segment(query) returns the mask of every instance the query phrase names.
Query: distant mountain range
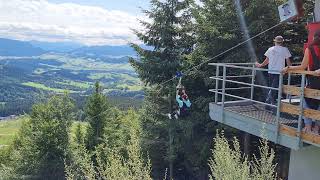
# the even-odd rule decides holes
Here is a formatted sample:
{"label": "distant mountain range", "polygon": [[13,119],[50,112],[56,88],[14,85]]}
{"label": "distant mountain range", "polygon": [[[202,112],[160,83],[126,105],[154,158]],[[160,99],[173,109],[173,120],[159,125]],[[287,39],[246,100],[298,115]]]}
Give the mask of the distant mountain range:
{"label": "distant mountain range", "polygon": [[134,49],[129,46],[110,46],[107,45],[103,46],[90,46],[84,47],[74,50],[70,52],[72,55],[85,56],[104,57],[113,57],[132,56],[136,56],[136,51],[135,53]]}
{"label": "distant mountain range", "polygon": [[28,42],[26,42],[14,40],[0,38],[0,56],[37,56],[45,53],[46,51],[38,47],[36,47],[32,45]]}
{"label": "distant mountain range", "polygon": [[48,42],[32,41],[28,42],[8,39],[0,38],[0,56],[38,56],[47,53],[62,53],[78,57],[82,57],[103,58],[101,59],[112,58],[114,59],[131,56],[136,56],[134,49],[127,45],[119,46],[111,46],[107,45],[101,46],[85,46],[77,43],[67,42]]}
{"label": "distant mountain range", "polygon": [[83,47],[83,45],[78,43],[68,42],[48,42],[34,41],[30,41],[30,44],[34,46],[42,49],[46,51],[53,52],[57,52],[64,53],[72,51],[79,48]]}

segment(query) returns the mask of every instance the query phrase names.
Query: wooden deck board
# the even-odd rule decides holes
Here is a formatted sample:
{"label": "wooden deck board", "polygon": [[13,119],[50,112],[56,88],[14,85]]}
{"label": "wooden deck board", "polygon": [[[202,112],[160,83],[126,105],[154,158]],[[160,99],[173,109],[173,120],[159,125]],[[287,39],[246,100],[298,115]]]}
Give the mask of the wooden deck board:
{"label": "wooden deck board", "polygon": [[[310,142],[316,144],[320,144],[320,136],[316,134],[310,133],[301,132],[301,139],[306,140],[304,141]],[[296,130],[297,129],[288,126],[282,125],[280,125],[280,133],[281,133],[291,136],[298,137],[299,135]]]}

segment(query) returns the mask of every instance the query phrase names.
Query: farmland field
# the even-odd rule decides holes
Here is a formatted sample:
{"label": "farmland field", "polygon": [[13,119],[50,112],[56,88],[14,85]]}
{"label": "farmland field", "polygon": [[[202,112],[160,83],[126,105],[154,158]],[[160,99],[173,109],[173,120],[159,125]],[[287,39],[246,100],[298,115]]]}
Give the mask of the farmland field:
{"label": "farmland field", "polygon": [[[0,121],[0,149],[4,147],[9,146],[13,141],[18,132],[20,127],[22,126],[23,122],[24,121],[28,119],[28,117],[20,117],[20,118],[13,120],[8,120]],[[80,126],[87,126],[87,123],[83,122],[75,122],[77,121],[73,122],[71,129],[71,137],[73,137],[76,130],[77,125],[80,124],[82,125]]]}

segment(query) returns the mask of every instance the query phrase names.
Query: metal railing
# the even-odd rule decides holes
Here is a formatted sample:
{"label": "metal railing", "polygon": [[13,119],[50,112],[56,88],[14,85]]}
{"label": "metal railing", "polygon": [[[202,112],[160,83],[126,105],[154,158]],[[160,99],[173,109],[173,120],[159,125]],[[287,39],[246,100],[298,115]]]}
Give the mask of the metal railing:
{"label": "metal railing", "polygon": [[[230,99],[238,99],[276,108],[275,121],[275,125],[278,130],[276,133],[276,137],[278,137],[280,124],[280,119],[281,111],[284,80],[286,80],[287,85],[292,85],[292,76],[301,76],[300,82],[301,80],[300,89],[300,95],[295,97],[298,97],[300,101],[299,106],[300,112],[298,120],[297,119],[298,126],[296,130],[298,141],[301,142],[301,135],[303,115],[304,110],[303,105],[304,93],[305,95],[306,74],[313,75],[315,73],[308,71],[289,72],[289,73],[285,75],[279,72],[275,71],[271,71],[267,69],[256,68],[254,63],[211,63],[208,65],[215,66],[216,70],[214,77],[209,77],[215,81],[215,89],[211,89],[210,91],[215,93],[215,103],[218,104],[218,103],[224,108],[226,102],[231,101]],[[279,74],[279,84],[278,88],[271,87],[266,85],[256,84],[256,76],[258,71],[263,72],[275,73]],[[268,91],[272,90],[277,92],[277,100],[276,104],[268,103],[255,97],[257,87]],[[286,96],[290,105],[292,101],[292,96],[289,92]],[[229,83],[230,84],[236,84],[238,87],[230,87]],[[246,92],[238,93],[244,90],[250,90],[250,92]],[[246,72],[239,75],[238,71]]]}
{"label": "metal railing", "polygon": [[[216,75],[213,77],[209,77],[214,80],[215,80],[215,89],[210,91],[215,92],[215,103],[219,102],[218,101],[218,97],[219,93],[222,97],[222,99],[221,103],[224,104],[225,100],[224,96],[227,96],[239,99],[246,100],[272,107],[277,107],[277,105],[275,105],[261,101],[256,100],[254,99],[255,87],[264,89],[268,90],[281,91],[281,86],[279,86],[279,88],[270,87],[266,85],[262,85],[258,84],[255,84],[257,71],[265,72],[269,72],[268,71],[267,69],[256,68],[254,64],[255,63],[211,63],[208,65],[216,66]],[[245,89],[250,89],[250,98],[243,97],[238,95],[230,94],[226,93],[226,90],[242,90]],[[232,69],[245,70],[249,71],[249,73],[244,75],[228,75],[227,73],[227,69]],[[236,84],[239,85],[243,85],[240,87],[226,87],[226,83]],[[240,78],[250,78],[250,82],[247,82],[236,80]],[[279,85],[282,85],[283,81],[283,76],[281,73],[279,77]],[[221,67],[222,69],[222,75],[220,75],[221,71]],[[270,72],[274,72],[278,73],[280,72],[272,71]],[[222,88],[220,89],[218,88],[222,86]],[[219,83],[222,82],[222,85]],[[222,90],[222,92],[218,91]]]}

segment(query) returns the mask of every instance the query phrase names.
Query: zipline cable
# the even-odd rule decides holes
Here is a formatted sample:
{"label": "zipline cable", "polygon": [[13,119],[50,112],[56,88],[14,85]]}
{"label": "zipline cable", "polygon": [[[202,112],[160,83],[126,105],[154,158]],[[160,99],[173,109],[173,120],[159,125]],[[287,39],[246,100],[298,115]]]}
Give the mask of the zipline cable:
{"label": "zipline cable", "polygon": [[[192,72],[196,72],[198,71],[197,68],[200,67],[205,64],[225,54],[250,41],[267,32],[281,25],[283,23],[281,22],[263,31],[240,43],[226,50],[221,53],[220,53],[209,59],[195,66],[194,66],[189,70],[184,73],[181,74],[184,74],[186,76],[190,75]],[[174,76],[174,77],[163,82],[158,85],[161,87],[158,91],[160,91],[164,85],[173,80],[177,78],[179,77],[176,76]],[[105,111],[102,112],[90,118],[95,118],[103,113],[107,112]],[[107,103],[102,106],[102,107],[106,107],[104,106],[108,104]],[[181,79],[180,77],[178,78],[180,78],[179,83],[181,83]],[[195,71],[192,70],[196,69],[195,70]]]}
{"label": "zipline cable", "polygon": [[214,59],[215,59],[232,50],[248,42],[265,33],[277,27],[283,23],[281,22],[265,30],[250,38],[240,43],[235,46],[234,46],[219,54],[208,60],[204,62],[199,64],[199,65],[193,67],[185,73],[189,73],[192,69],[195,69],[209,62]]}
{"label": "zipline cable", "polygon": [[[194,66],[189,70],[184,73],[182,73],[186,76],[190,75],[189,73],[198,71],[199,70],[193,71],[192,70],[196,69],[201,66],[225,54],[246,43],[267,32],[277,27],[283,23],[281,22],[263,31],[248,39],[226,50],[221,53],[220,53],[213,57],[195,66]],[[167,83],[177,78],[176,76],[159,84],[161,86],[162,86]]]}

